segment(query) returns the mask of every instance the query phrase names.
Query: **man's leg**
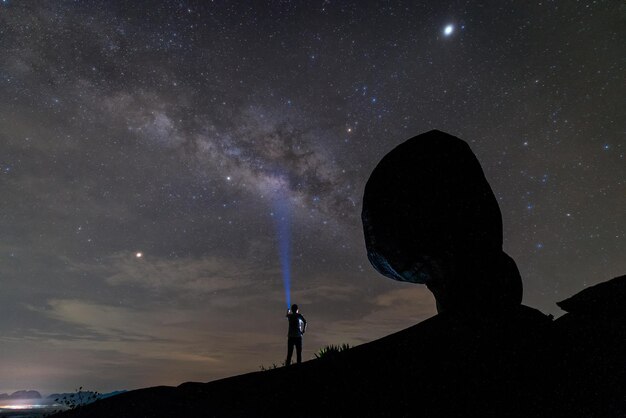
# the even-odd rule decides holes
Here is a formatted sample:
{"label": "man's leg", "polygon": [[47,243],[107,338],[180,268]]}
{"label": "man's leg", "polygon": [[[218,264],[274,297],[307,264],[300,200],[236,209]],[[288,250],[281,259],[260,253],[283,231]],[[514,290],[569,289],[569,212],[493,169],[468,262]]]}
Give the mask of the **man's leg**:
{"label": "man's leg", "polygon": [[302,337],[301,337],[293,339],[295,340],[297,358],[297,362],[298,364],[301,363],[302,345]]}
{"label": "man's leg", "polygon": [[287,358],[285,364],[285,366],[289,366],[291,363],[291,358],[293,353],[294,343],[292,338],[288,338],[288,353]]}

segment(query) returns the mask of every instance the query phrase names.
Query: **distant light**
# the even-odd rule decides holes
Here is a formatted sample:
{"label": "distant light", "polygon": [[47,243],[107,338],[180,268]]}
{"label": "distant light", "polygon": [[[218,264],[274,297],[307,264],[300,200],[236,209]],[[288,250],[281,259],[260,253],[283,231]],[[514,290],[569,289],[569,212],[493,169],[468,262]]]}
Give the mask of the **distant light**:
{"label": "distant light", "polygon": [[232,180],[231,179],[231,176],[227,176],[226,179],[228,181]]}
{"label": "distant light", "polygon": [[141,258],[143,257],[143,253],[142,252],[138,252],[135,254],[136,258]]}
{"label": "distant light", "polygon": [[450,24],[444,28],[444,32],[443,32],[445,36],[450,36],[454,31],[454,25]]}

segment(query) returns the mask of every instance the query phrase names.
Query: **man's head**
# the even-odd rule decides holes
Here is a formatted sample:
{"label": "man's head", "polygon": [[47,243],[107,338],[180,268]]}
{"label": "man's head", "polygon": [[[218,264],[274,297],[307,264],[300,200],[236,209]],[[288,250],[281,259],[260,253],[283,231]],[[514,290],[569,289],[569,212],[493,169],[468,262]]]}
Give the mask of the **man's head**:
{"label": "man's head", "polygon": [[297,304],[292,304],[291,308],[291,312],[293,313],[297,313],[299,308]]}
{"label": "man's head", "polygon": [[476,303],[488,300],[490,305],[521,303],[521,280],[514,261],[502,252],[502,219],[498,204],[478,161],[467,144],[458,138],[439,131],[431,131],[410,139],[396,147],[382,159],[372,173],[365,187],[362,216],[368,259],[381,274],[396,280],[426,284],[434,294],[441,309],[453,309],[472,300]]}

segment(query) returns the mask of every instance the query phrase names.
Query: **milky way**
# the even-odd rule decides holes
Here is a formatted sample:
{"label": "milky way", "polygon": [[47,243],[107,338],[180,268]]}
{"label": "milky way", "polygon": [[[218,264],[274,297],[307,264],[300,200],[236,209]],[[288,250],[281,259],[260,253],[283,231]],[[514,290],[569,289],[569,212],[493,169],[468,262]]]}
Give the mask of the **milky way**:
{"label": "milky way", "polygon": [[583,288],[626,272],[626,184],[624,86],[626,7],[617,1],[581,2],[565,1],[413,2],[311,1],[207,2],[73,1],[35,2],[11,0],[0,3],[0,276],[3,284],[0,294],[0,392],[22,389],[61,391],[81,386],[101,391],[214,379],[279,363],[285,358],[286,326],[275,209],[278,194],[289,203],[291,222],[292,301],[298,303],[309,324],[303,357],[308,358],[324,344],[359,344],[407,327],[435,313],[434,300],[424,287],[392,282],[376,274],[366,259],[359,217],[363,186],[382,155],[407,138],[437,127],[466,140],[480,160],[502,208],[506,250],[517,262],[524,280],[526,304],[559,316],[555,303]]}

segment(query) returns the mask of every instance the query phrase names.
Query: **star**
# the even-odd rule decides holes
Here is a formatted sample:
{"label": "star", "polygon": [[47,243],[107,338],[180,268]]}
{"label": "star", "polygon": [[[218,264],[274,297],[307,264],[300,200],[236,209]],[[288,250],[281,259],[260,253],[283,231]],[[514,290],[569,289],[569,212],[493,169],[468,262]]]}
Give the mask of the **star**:
{"label": "star", "polygon": [[135,255],[136,259],[137,257],[138,259],[143,257],[143,253],[141,252],[137,252]]}
{"label": "star", "polygon": [[449,36],[454,32],[454,28],[455,29],[453,24],[449,24],[444,28],[443,32],[444,36],[448,37]]}

